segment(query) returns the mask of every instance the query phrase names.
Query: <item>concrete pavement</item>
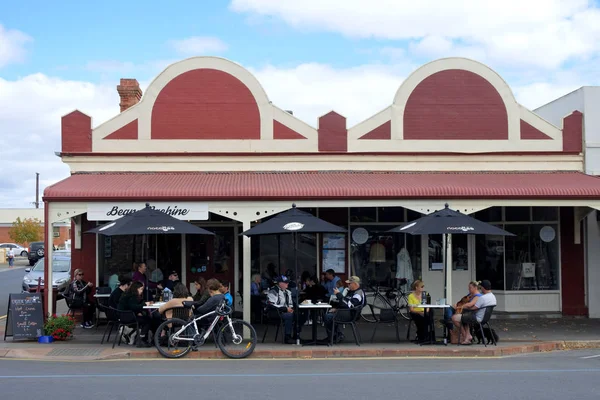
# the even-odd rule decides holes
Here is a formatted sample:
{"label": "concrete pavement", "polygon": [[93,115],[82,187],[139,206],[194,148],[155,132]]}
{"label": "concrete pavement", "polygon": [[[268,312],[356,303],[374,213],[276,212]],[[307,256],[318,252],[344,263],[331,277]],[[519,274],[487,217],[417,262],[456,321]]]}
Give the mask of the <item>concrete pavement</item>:
{"label": "concrete pavement", "polygon": [[[265,328],[260,325],[256,326],[259,342],[252,357],[272,359],[283,358],[307,358],[320,359],[324,358],[349,357],[497,357],[536,352],[543,352],[583,348],[600,348],[599,320],[561,318],[554,320],[542,319],[512,320],[497,320],[492,323],[502,339],[497,346],[490,345],[486,347],[476,344],[469,346],[448,345],[418,346],[406,340],[406,325],[402,326],[400,333],[402,342],[396,343],[393,325],[382,324],[378,329],[374,343],[369,342],[375,325],[364,322],[357,324],[363,340],[362,346],[355,346],[349,327],[346,332],[346,341],[332,347],[322,346],[299,346],[274,343],[274,328],[268,333],[266,343],[259,343]],[[123,344],[112,349],[112,343],[100,345],[101,338],[104,328],[103,324],[97,329],[87,330],[76,328],[74,339],[64,342],[55,342],[51,344],[39,344],[34,341],[13,342],[10,338],[0,344],[0,358],[16,358],[62,360],[92,360],[161,358],[158,352],[155,348],[143,349]],[[210,359],[225,358],[210,340],[196,352],[192,352],[185,357],[195,359],[203,358]],[[323,328],[319,325],[319,337],[323,337],[325,333]],[[0,334],[4,329],[4,321],[0,321]],[[309,327],[302,332],[307,337],[310,333]]]}

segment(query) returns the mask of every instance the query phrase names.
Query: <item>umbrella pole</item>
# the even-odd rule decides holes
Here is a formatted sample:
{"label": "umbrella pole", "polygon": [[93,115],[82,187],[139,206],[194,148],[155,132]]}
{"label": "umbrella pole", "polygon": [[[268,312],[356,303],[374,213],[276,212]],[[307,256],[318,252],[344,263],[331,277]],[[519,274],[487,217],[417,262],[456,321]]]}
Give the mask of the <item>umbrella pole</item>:
{"label": "umbrella pole", "polygon": [[447,297],[448,267],[447,262],[447,254],[448,238],[448,234],[443,234],[443,250],[444,256],[443,254],[444,266],[444,298],[448,298]]}
{"label": "umbrella pole", "polygon": [[298,246],[298,238],[297,233],[293,233],[294,245],[294,252],[295,268],[296,290],[296,307],[295,311],[296,329],[296,344],[299,345],[301,344],[299,334],[300,327],[299,326],[299,314],[300,310],[299,305],[299,293],[298,272],[298,260],[297,256]]}

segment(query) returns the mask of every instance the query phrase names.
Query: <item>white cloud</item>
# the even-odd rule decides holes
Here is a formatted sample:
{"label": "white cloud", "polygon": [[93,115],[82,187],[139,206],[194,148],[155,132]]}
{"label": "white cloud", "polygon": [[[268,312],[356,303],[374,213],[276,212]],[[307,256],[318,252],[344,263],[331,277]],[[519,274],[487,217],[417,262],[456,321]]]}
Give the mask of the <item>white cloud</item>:
{"label": "white cloud", "polygon": [[214,37],[206,37],[196,36],[178,40],[173,40],[169,42],[170,45],[177,53],[188,56],[193,56],[209,54],[222,53],[228,49],[228,45],[218,38]]}
{"label": "white cloud", "polygon": [[40,196],[47,185],[54,183],[68,176],[70,171],[53,152],[61,150],[60,124],[62,116],[77,109],[93,117],[94,126],[116,115],[119,111],[119,98],[114,85],[96,85],[88,82],[63,80],[38,73],[16,80],[7,80],[0,78],[0,132],[2,152],[1,161],[3,172],[0,182],[0,207],[30,207],[35,200],[35,172],[40,172]]}
{"label": "white cloud", "polygon": [[28,43],[32,41],[32,38],[20,31],[7,29],[2,25],[0,23],[0,68],[9,64],[23,61],[26,54],[26,50],[25,48]]}
{"label": "white cloud", "polygon": [[301,2],[273,0],[232,0],[230,6],[233,11],[280,19],[295,28],[303,30],[336,32],[352,38],[371,38],[397,40],[413,40],[417,45],[412,48],[435,58],[458,53],[483,55],[487,58],[480,61],[547,68],[556,68],[571,60],[583,58],[600,51],[600,11],[592,0],[507,0],[502,2],[474,0],[441,1],[435,0],[373,0],[369,2],[362,0],[305,0]]}
{"label": "white cloud", "polygon": [[311,125],[316,126],[318,117],[332,110],[337,112],[346,117],[349,127],[367,118],[391,105],[396,91],[403,80],[412,69],[410,65],[400,65],[389,66],[372,64],[343,69],[337,69],[327,65],[314,63],[308,63],[289,68],[280,68],[270,65],[251,70],[264,87],[268,97],[278,107],[287,110],[292,110],[296,116]]}

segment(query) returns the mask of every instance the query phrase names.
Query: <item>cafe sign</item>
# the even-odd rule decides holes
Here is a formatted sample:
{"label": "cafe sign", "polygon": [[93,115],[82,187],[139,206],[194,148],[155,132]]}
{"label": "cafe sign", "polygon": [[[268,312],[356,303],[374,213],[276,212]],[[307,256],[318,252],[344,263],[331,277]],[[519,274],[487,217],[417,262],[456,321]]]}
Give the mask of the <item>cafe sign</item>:
{"label": "cafe sign", "polygon": [[[99,203],[90,203],[87,207],[87,219],[90,221],[111,221],[145,208],[147,202],[103,202]],[[199,202],[149,202],[151,208],[161,211],[177,219],[189,221],[201,221],[208,220],[208,204]]]}

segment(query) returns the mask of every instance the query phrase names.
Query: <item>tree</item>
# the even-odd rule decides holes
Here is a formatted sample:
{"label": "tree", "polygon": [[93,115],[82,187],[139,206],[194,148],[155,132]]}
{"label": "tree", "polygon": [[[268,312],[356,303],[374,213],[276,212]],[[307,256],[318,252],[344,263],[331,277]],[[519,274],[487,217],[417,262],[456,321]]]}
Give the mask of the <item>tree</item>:
{"label": "tree", "polygon": [[43,222],[36,218],[27,218],[23,220],[18,217],[8,232],[9,236],[15,243],[23,244],[43,240]]}

